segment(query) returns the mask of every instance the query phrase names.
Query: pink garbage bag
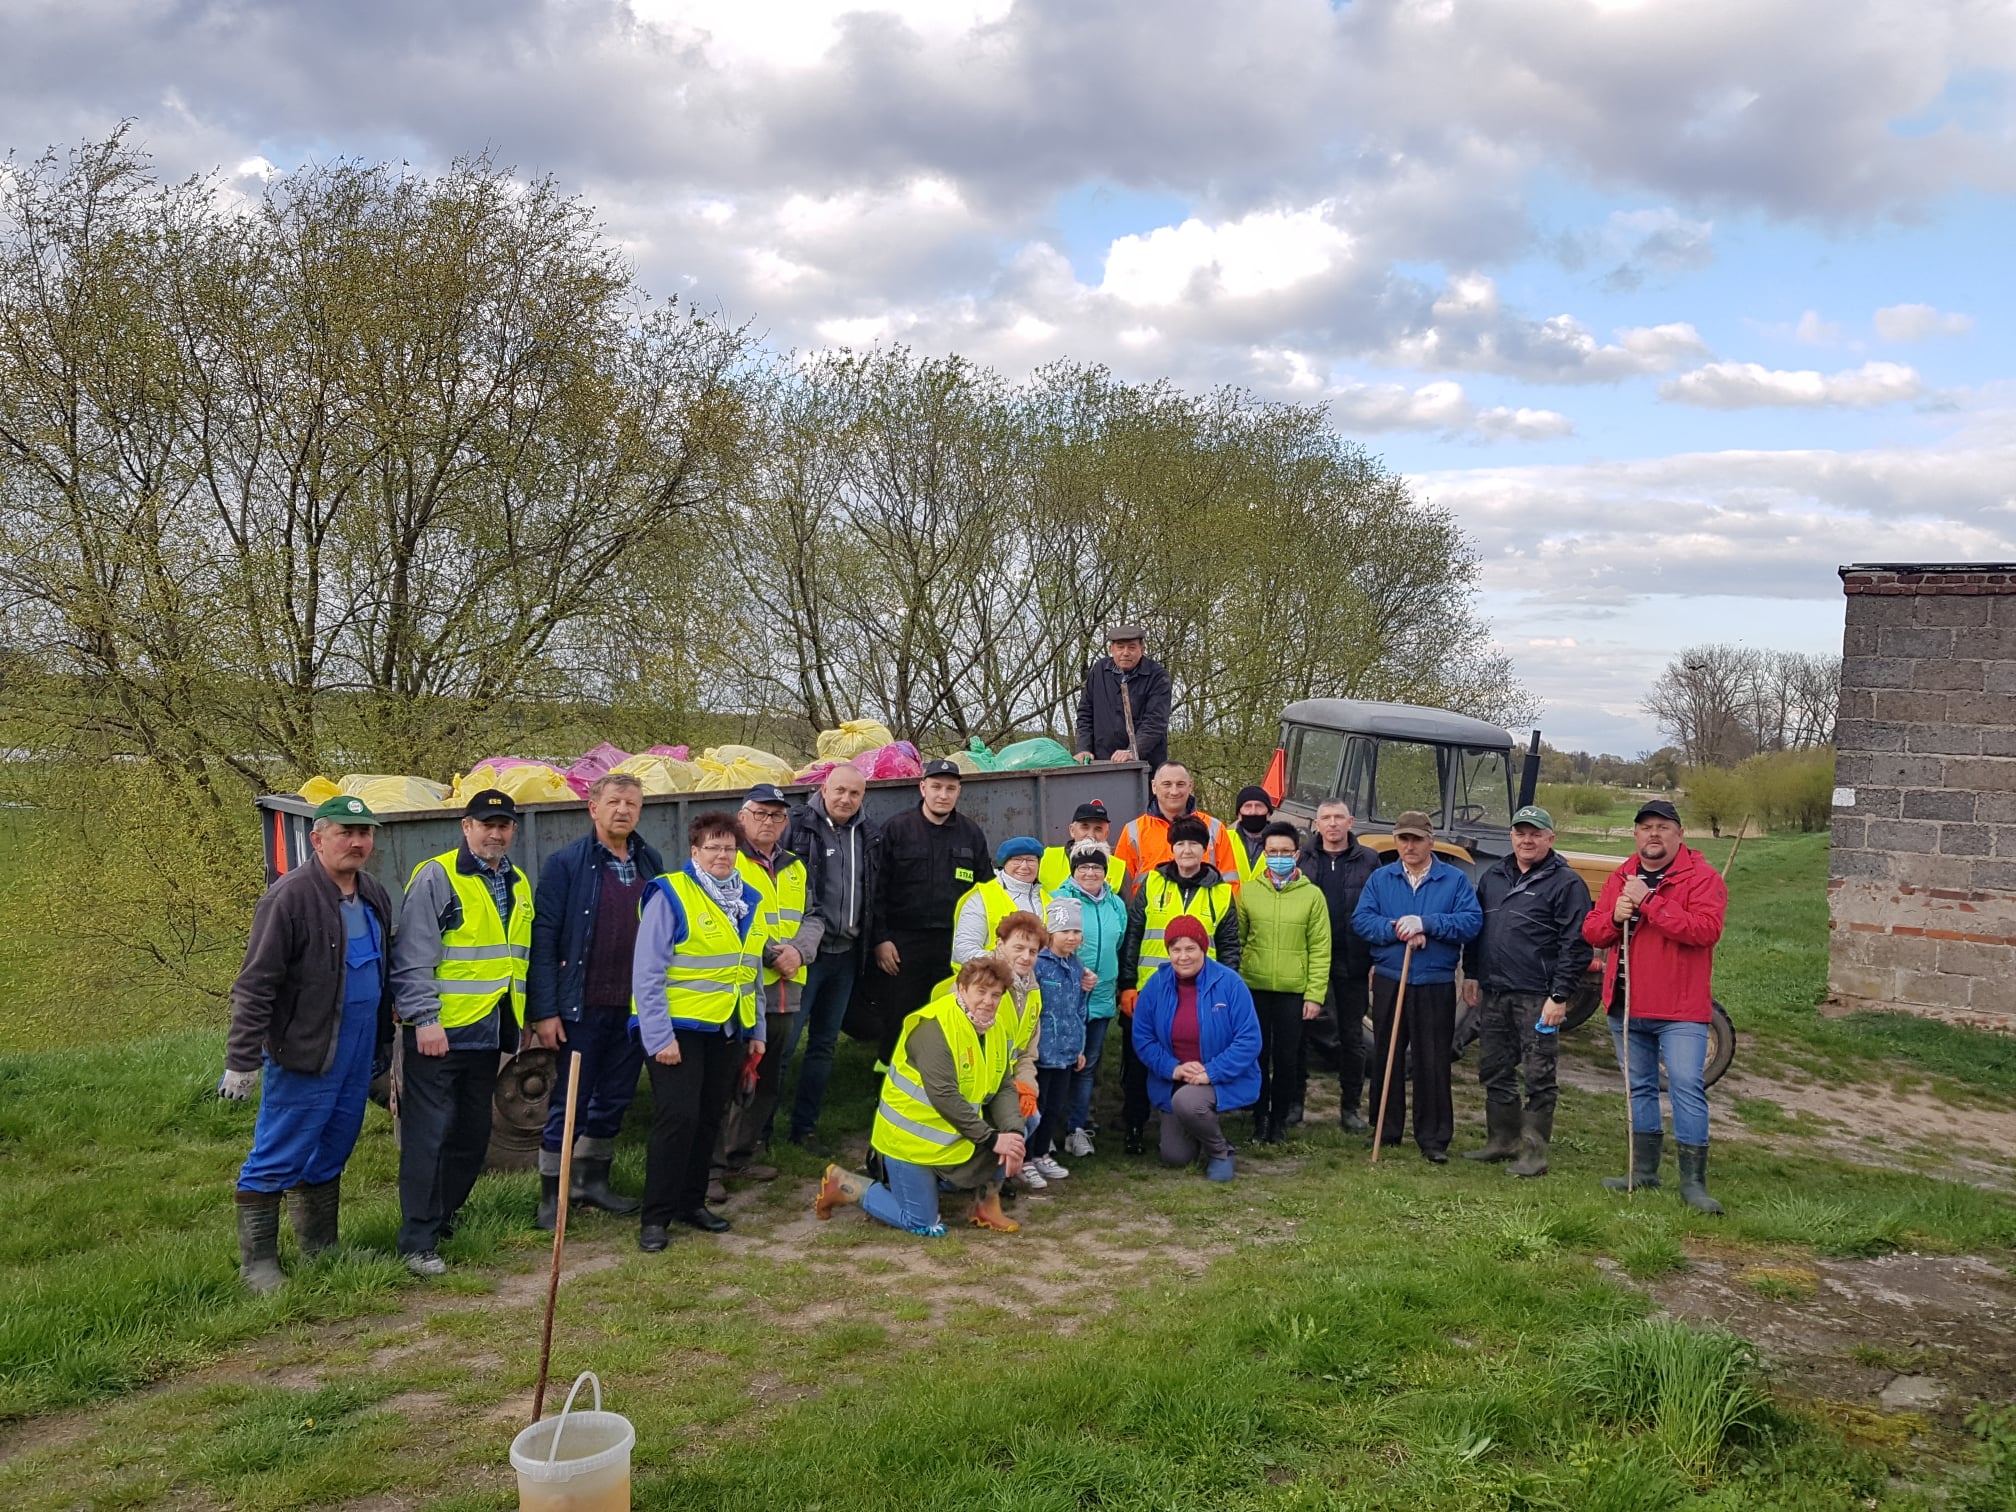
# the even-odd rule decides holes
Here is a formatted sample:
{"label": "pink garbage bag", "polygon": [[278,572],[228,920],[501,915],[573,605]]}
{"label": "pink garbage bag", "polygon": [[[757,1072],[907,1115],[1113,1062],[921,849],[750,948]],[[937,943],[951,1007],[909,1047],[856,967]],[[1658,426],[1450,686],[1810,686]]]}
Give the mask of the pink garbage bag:
{"label": "pink garbage bag", "polygon": [[794,785],[821,785],[839,761],[830,759],[817,762],[795,774],[793,778]]}
{"label": "pink garbage bag", "polygon": [[604,741],[579,758],[561,774],[577,795],[585,799],[591,784],[618,764],[628,759],[630,754]]}
{"label": "pink garbage bag", "polygon": [[912,743],[900,740],[856,756],[852,761],[870,780],[916,778],[922,775],[923,766],[920,754]]}
{"label": "pink garbage bag", "polygon": [[665,757],[675,760],[684,761],[691,760],[690,749],[687,745],[652,745],[643,754]]}

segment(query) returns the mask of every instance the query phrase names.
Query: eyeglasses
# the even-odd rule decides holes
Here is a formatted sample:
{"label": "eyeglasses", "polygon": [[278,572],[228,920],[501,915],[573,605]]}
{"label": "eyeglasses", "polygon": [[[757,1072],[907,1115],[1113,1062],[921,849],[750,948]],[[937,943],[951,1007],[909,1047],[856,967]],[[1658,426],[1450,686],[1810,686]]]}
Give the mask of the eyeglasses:
{"label": "eyeglasses", "polygon": [[734,855],[738,848],[733,842],[709,842],[701,845],[697,848],[700,854],[707,855]]}

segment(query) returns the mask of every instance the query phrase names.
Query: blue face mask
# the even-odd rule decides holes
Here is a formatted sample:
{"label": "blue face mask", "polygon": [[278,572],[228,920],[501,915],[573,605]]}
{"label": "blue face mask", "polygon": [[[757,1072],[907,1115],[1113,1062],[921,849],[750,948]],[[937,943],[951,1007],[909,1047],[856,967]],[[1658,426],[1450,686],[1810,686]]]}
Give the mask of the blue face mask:
{"label": "blue face mask", "polygon": [[1271,855],[1265,857],[1266,865],[1275,878],[1286,878],[1295,868],[1296,860],[1294,856]]}

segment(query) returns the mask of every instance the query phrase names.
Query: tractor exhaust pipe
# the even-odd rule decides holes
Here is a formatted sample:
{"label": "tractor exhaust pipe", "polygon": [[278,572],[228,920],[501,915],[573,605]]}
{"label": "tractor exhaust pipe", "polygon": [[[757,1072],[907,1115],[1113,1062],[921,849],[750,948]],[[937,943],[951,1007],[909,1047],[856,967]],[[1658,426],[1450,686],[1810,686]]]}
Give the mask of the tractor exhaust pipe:
{"label": "tractor exhaust pipe", "polygon": [[1531,732],[1530,744],[1523,762],[1519,788],[1518,807],[1524,807],[1532,803],[1536,794],[1541,762],[1540,752],[1541,742],[1541,732],[1537,728]]}

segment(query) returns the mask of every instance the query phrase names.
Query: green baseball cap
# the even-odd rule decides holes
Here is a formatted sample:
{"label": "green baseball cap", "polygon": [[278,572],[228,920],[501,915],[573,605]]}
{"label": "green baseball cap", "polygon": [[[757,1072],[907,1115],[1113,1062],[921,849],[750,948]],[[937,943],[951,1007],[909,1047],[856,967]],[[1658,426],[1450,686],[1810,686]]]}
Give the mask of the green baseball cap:
{"label": "green baseball cap", "polygon": [[340,795],[326,800],[316,808],[313,817],[317,820],[327,820],[347,825],[378,826],[382,822],[358,797],[347,795]]}
{"label": "green baseball cap", "polygon": [[1529,804],[1518,809],[1512,816],[1511,827],[1527,825],[1551,831],[1555,828],[1551,815],[1544,807]]}

